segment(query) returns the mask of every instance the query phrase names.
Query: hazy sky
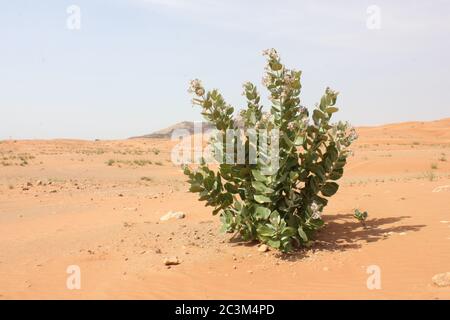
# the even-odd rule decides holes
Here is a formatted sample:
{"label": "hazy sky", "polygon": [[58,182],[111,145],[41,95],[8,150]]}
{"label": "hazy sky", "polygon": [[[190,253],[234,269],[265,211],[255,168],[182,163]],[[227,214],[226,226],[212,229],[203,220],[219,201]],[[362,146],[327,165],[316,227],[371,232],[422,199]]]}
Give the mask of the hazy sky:
{"label": "hazy sky", "polygon": [[[187,89],[189,79],[200,77],[207,88],[219,88],[228,102],[238,109],[246,103],[242,96],[242,83],[248,80],[260,86],[264,63],[261,50],[271,47],[277,48],[287,66],[303,70],[302,105],[311,106],[319,100],[327,85],[341,92],[337,103],[341,109],[339,119],[347,119],[357,126],[412,120],[432,120],[450,116],[449,92],[450,76],[450,1],[374,1],[174,0],[17,0],[11,1],[1,0],[0,21],[0,139],[15,138],[122,138],[147,133],[184,120],[200,120],[199,109],[191,106]],[[72,4],[81,9],[80,30],[71,30],[66,24],[77,27],[67,9]]]}

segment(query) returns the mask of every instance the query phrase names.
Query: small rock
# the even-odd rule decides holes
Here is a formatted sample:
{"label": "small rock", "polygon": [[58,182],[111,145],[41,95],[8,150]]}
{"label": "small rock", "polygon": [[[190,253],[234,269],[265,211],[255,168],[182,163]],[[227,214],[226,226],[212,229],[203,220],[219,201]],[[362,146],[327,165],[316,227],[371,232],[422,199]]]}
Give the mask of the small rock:
{"label": "small rock", "polygon": [[168,257],[164,259],[164,264],[167,266],[173,265],[177,265],[181,263],[180,262],[178,258],[176,257]]}
{"label": "small rock", "polygon": [[156,248],[155,251],[156,254],[161,254],[162,252],[160,248]]}
{"label": "small rock", "polygon": [[450,272],[446,272],[446,273],[437,274],[431,278],[434,284],[440,287],[443,287],[450,286]]}
{"label": "small rock", "polygon": [[264,244],[263,244],[259,246],[258,251],[261,252],[265,252],[269,250],[268,246]]}
{"label": "small rock", "polygon": [[185,218],[185,213],[182,212],[178,212],[170,211],[159,219],[162,221],[166,221],[172,219],[181,219]]}
{"label": "small rock", "polygon": [[27,182],[27,186],[30,187],[32,187],[32,183],[31,182]]}

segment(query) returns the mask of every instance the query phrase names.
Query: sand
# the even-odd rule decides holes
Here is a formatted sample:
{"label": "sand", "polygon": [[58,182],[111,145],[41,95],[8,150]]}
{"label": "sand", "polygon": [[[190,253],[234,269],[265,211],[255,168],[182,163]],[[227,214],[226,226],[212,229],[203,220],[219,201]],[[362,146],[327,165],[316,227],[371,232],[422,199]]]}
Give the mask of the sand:
{"label": "sand", "polygon": [[[171,140],[147,139],[115,141],[77,141],[73,140],[29,141],[0,141],[0,299],[81,299],[257,299],[261,298],[280,299],[450,299],[450,287],[438,287],[431,281],[434,275],[450,271],[450,119],[431,122],[413,122],[358,129],[360,136],[340,184],[340,189],[324,212],[325,226],[318,234],[313,245],[287,256],[274,251],[260,252],[256,243],[243,243],[219,232],[220,220],[192,194],[187,192],[188,187],[181,170],[170,161]],[[67,289],[68,266],[80,267],[80,289]],[[355,207],[369,212],[366,229],[351,216]],[[373,268],[380,271],[379,287],[369,289],[367,282]],[[168,211],[182,211],[186,216],[182,219],[160,220]],[[177,256],[180,264],[165,266],[164,259]]]}

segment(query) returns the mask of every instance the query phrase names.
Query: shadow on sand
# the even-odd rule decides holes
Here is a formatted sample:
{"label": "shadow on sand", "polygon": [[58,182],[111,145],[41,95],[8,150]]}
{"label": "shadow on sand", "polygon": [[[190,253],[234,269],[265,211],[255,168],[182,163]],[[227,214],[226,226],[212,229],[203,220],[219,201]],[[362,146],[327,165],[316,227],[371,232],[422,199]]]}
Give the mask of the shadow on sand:
{"label": "shadow on sand", "polygon": [[[370,243],[389,239],[392,233],[413,232],[418,231],[426,225],[391,225],[409,218],[411,216],[403,216],[384,218],[369,218],[366,222],[366,227],[363,227],[361,223],[354,218],[352,214],[337,214],[324,216],[324,219],[326,223],[324,227],[316,233],[314,244],[308,248],[301,248],[288,254],[277,254],[281,259],[292,260],[292,261],[303,258],[307,255],[308,251],[343,251],[361,248],[364,243]],[[254,246],[257,242],[243,242],[238,238],[234,238],[229,241],[237,245]]]}

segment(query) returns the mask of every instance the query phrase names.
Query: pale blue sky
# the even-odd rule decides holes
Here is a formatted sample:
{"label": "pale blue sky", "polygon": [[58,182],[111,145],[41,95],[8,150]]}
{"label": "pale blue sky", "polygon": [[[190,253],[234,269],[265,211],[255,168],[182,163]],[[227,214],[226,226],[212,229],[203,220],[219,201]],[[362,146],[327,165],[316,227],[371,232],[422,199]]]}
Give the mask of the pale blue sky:
{"label": "pale blue sky", "polygon": [[[201,78],[207,88],[219,88],[227,100],[238,109],[245,104],[241,92],[241,84],[248,80],[260,86],[264,63],[261,50],[271,47],[277,48],[287,66],[303,70],[303,85],[302,104],[310,106],[318,101],[325,87],[329,86],[341,92],[338,103],[341,108],[339,119],[346,119],[358,126],[412,120],[429,120],[450,117],[450,108],[447,96],[450,84],[450,1],[368,1],[170,0],[16,0],[12,1],[0,0],[0,139],[15,138],[87,138],[116,139],[147,133],[184,120],[200,120],[199,109],[191,107],[187,90],[189,78]],[[81,30],[75,31],[66,29],[67,8],[71,4],[81,8]],[[377,5],[381,10],[381,29],[373,30],[366,27],[368,5]]]}

